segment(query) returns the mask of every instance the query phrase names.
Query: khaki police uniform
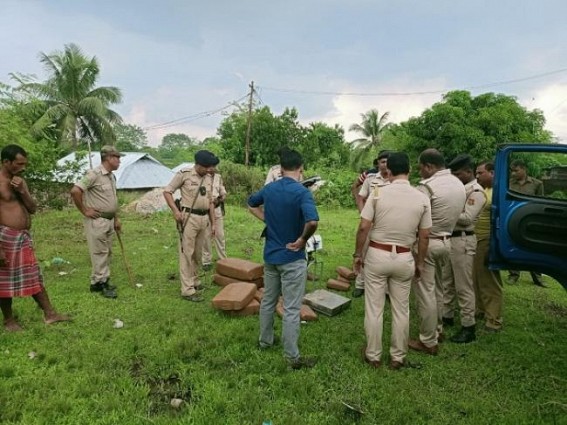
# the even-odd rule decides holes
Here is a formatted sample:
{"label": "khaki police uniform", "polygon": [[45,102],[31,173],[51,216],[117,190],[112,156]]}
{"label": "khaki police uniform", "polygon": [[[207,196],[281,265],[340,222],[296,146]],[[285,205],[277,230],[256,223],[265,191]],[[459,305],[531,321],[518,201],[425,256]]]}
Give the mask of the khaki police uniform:
{"label": "khaki police uniform", "polygon": [[[215,232],[214,241],[217,254],[219,259],[227,258],[226,251],[226,246],[224,230],[224,218],[222,209],[219,204],[215,209]],[[213,179],[211,181],[212,186],[211,187],[212,199],[215,200],[221,197],[225,199],[227,193],[221,175],[215,172]],[[212,264],[212,238],[210,230],[205,240],[203,248],[202,261],[203,264]]]}
{"label": "khaki police uniform", "polygon": [[443,294],[443,284],[446,280],[443,275],[447,272],[450,259],[451,243],[451,236],[460,215],[465,205],[466,195],[464,186],[460,180],[451,174],[450,169],[442,169],[429,178],[421,181],[417,188],[430,198],[433,225],[431,229],[428,249],[423,272],[420,281],[415,283],[415,290],[420,320],[420,340],[425,346],[430,348],[436,346],[438,342],[438,334],[442,332]]}
{"label": "khaki police uniform", "polygon": [[365,331],[367,340],[366,357],[372,361],[379,361],[382,353],[383,315],[386,290],[389,291],[392,313],[391,360],[402,363],[407,353],[409,334],[409,297],[412,279],[415,273],[415,264],[411,249],[419,229],[427,229],[432,226],[431,207],[428,198],[410,185],[407,180],[395,180],[389,185],[377,188],[369,197],[360,216],[373,223],[370,232],[370,243],[364,261],[365,287]]}
{"label": "khaki police uniform", "polygon": [[197,274],[202,256],[203,245],[210,230],[209,213],[209,206],[213,196],[212,190],[213,180],[211,175],[200,176],[193,168],[187,168],[178,172],[164,190],[172,194],[179,189],[181,193],[181,205],[183,210],[184,220],[183,232],[179,246],[179,266],[182,296],[190,296],[196,293],[195,287],[201,286]]}
{"label": "khaki police uniform", "polygon": [[477,237],[477,249],[473,264],[473,277],[476,300],[476,309],[477,313],[485,313],[486,327],[496,330],[501,329],[502,325],[503,293],[502,289],[503,285],[499,271],[490,270],[487,265],[489,252],[490,232],[490,221],[492,197],[492,188],[486,188],[485,192],[487,200],[480,214],[475,227],[475,233]]}
{"label": "khaki police uniform", "polygon": [[83,191],[83,200],[85,207],[94,209],[100,213],[101,217],[95,219],[84,217],[84,227],[92,265],[91,284],[104,282],[110,277],[110,263],[112,243],[112,236],[114,232],[114,218],[118,210],[118,202],[116,190],[116,179],[113,173],[107,170],[102,164],[97,167],[88,171],[80,181],[74,184]]}
{"label": "khaki police uniform", "polygon": [[[359,196],[364,199],[367,200],[372,193],[379,188],[386,185],[390,184],[390,181],[382,176],[380,173],[369,173],[366,178],[362,184],[359,192]],[[356,277],[355,284],[355,288],[364,289],[364,273],[359,273]],[[362,255],[364,256],[368,248],[368,243],[370,239],[368,238],[363,247]]]}
{"label": "khaki police uniform", "polygon": [[464,209],[461,213],[451,237],[450,267],[446,275],[447,280],[444,285],[444,305],[443,318],[454,318],[455,303],[457,299],[460,310],[462,327],[469,327],[475,325],[475,297],[473,281],[473,262],[476,251],[477,240],[474,230],[475,224],[486,202],[486,196],[484,190],[474,178],[471,182],[465,184],[466,198]]}
{"label": "khaki police uniform", "polygon": [[[268,172],[264,185],[266,185],[282,178],[283,176],[281,165],[278,164],[271,167]],[[304,179],[304,176],[302,171],[299,178],[300,182]]]}

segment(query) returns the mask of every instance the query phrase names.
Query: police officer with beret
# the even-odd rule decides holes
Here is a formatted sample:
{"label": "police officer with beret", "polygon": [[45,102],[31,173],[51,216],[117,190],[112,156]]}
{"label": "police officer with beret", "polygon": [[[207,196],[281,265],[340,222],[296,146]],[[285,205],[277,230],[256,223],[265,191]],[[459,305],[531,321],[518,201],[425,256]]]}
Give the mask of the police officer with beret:
{"label": "police officer with beret", "polygon": [[448,164],[452,174],[458,178],[464,185],[466,193],[466,202],[451,236],[450,262],[448,266],[448,273],[444,274],[446,280],[443,286],[443,298],[444,302],[443,319],[443,324],[450,325],[454,324],[455,298],[458,302],[461,319],[461,331],[450,339],[454,343],[467,343],[476,340],[475,327],[475,295],[473,281],[473,265],[477,244],[474,228],[478,218],[487,200],[483,187],[478,183],[475,177],[475,168],[472,157],[466,154],[461,154]]}
{"label": "police officer with beret", "polygon": [[[213,185],[215,168],[220,160],[211,152],[204,149],[195,153],[195,166],[183,169],[178,172],[164,190],[164,197],[172,212],[180,233],[179,256],[179,266],[181,286],[181,296],[185,299],[192,302],[204,301],[197,291],[201,285],[198,279],[197,271],[201,261],[204,242],[210,231],[208,227],[214,224],[214,215],[215,201],[213,197]],[[179,188],[181,192],[181,199],[177,205],[172,195]]]}

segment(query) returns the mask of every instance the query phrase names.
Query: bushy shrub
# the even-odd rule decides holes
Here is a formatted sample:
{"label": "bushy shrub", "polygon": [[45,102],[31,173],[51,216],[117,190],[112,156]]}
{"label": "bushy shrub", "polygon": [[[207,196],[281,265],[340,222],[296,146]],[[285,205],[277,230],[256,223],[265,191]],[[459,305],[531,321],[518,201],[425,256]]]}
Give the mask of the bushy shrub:
{"label": "bushy shrub", "polygon": [[265,173],[260,168],[252,167],[247,167],[243,165],[234,163],[227,161],[223,161],[219,166],[219,172],[222,176],[227,192],[227,202],[233,205],[245,205],[248,198],[252,193],[257,191],[263,186],[265,179]]}
{"label": "bushy shrub", "polygon": [[318,205],[332,208],[337,207],[350,208],[355,207],[355,203],[351,193],[352,184],[357,175],[356,173],[350,170],[338,169],[323,169],[319,170],[309,170],[305,177],[311,177],[317,175],[321,177],[326,183],[313,194]]}

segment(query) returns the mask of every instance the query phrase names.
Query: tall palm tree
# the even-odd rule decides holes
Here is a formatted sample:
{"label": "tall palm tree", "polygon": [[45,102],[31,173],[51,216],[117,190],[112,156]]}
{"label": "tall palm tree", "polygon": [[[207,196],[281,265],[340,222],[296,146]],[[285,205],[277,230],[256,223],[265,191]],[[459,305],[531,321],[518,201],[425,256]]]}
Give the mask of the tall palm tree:
{"label": "tall palm tree", "polygon": [[352,124],[348,130],[360,133],[363,137],[356,139],[351,142],[355,148],[352,162],[357,165],[360,161],[361,157],[370,153],[373,151],[377,151],[381,143],[383,134],[391,127],[391,123],[387,123],[389,112],[380,115],[377,109],[371,109],[368,112],[361,114],[361,124]]}
{"label": "tall palm tree", "polygon": [[37,82],[28,78],[12,76],[21,83],[19,89],[36,96],[45,103],[45,109],[42,115],[32,126],[32,134],[42,134],[46,129],[55,127],[58,131],[60,142],[76,150],[79,142],[86,141],[89,146],[89,152],[91,142],[99,142],[103,144],[112,144],[115,140],[112,124],[121,122],[121,117],[114,111],[109,109],[109,105],[119,103],[121,99],[121,91],[115,87],[95,87],[100,71],[99,65],[96,57],[89,58],[85,56],[79,47],[74,44],[67,44],[63,52],[55,52],[48,55],[44,53],[40,53],[40,59],[49,75],[48,79],[44,82]]}

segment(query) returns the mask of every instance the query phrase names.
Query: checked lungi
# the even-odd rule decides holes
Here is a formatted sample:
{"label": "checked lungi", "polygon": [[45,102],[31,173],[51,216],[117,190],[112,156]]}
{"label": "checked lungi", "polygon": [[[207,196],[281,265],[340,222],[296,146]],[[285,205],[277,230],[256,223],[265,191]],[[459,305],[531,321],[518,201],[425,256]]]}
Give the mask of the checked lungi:
{"label": "checked lungi", "polygon": [[44,286],[43,279],[33,248],[32,238],[28,230],[17,230],[4,226],[0,226],[0,244],[5,256],[5,262],[4,266],[0,267],[0,298],[7,298],[31,296],[41,292]]}

